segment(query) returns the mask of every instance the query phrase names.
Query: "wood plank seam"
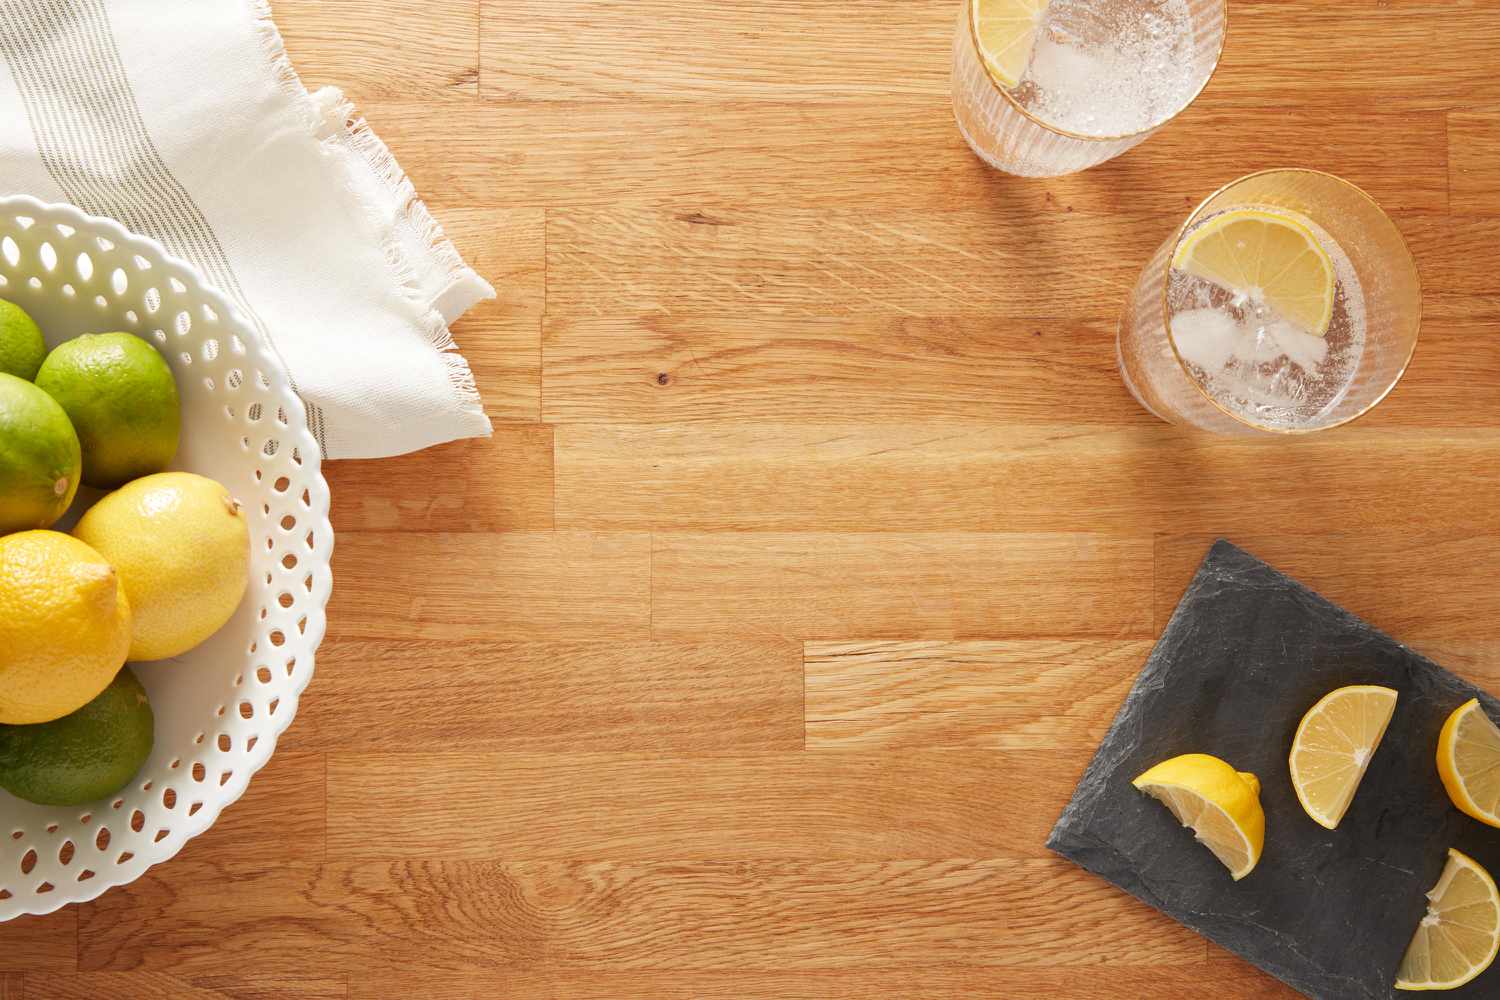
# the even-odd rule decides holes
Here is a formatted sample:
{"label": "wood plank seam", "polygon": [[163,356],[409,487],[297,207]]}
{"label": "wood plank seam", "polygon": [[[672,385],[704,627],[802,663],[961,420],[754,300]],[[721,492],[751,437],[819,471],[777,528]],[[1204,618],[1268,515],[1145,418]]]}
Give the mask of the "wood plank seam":
{"label": "wood plank seam", "polygon": [[542,245],[541,252],[542,286],[541,321],[538,325],[538,406],[537,421],[546,423],[545,373],[546,367],[546,336],[547,320],[549,315],[548,302],[550,291],[550,274],[548,245],[550,221],[549,217],[550,209],[544,206],[542,214]]}

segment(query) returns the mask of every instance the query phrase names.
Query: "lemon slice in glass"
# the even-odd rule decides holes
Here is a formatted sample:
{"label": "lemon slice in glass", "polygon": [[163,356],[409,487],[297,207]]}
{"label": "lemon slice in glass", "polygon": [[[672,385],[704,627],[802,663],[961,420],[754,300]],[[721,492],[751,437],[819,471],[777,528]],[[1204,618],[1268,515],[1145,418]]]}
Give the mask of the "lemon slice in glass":
{"label": "lemon slice in glass", "polygon": [[1440,776],[1452,802],[1460,811],[1489,826],[1500,827],[1500,731],[1484,712],[1475,698],[1451,713],[1441,732],[1437,752],[1437,765]]}
{"label": "lemon slice in glass", "polygon": [[1335,829],[1347,811],[1372,758],[1383,737],[1397,703],[1397,692],[1389,688],[1365,684],[1339,688],[1322,697],[1303,717],[1295,735],[1289,758],[1291,781],[1304,810],[1316,822],[1329,829]]}
{"label": "lemon slice in glass", "polygon": [[1267,305],[1287,321],[1316,336],[1326,336],[1332,317],[1337,279],[1331,259],[1312,230],[1292,216],[1264,209],[1236,209],[1213,216],[1189,232],[1180,242],[1171,266]]}
{"label": "lemon slice in glass", "polygon": [[973,34],[981,56],[990,72],[1007,87],[1016,87],[1026,68],[1042,18],[1050,0],[970,0],[970,15]]}
{"label": "lemon slice in glass", "polygon": [[1255,775],[1236,771],[1222,760],[1205,754],[1188,754],[1159,763],[1134,780],[1134,787],[1162,802],[1184,826],[1193,829],[1196,839],[1208,847],[1229,870],[1234,880],[1239,881],[1253,870],[1262,855],[1265,832],[1265,816],[1259,800],[1260,784]]}
{"label": "lemon slice in glass", "polygon": [[1436,886],[1428,893],[1429,909],[1418,927],[1398,970],[1396,989],[1422,991],[1454,989],[1475,979],[1491,965],[1500,949],[1500,891],[1486,869],[1458,850],[1450,850],[1447,864]]}

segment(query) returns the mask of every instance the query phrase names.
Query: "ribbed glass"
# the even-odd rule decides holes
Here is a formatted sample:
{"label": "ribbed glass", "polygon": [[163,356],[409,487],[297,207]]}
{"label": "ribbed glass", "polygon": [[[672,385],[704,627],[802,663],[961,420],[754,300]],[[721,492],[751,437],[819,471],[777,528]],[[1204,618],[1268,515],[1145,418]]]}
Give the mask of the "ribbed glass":
{"label": "ribbed glass", "polygon": [[[1414,259],[1398,228],[1364,191],[1332,175],[1301,168],[1264,171],[1236,180],[1207,199],[1158,250],[1142,272],[1120,321],[1117,348],[1123,381],[1144,407],[1163,420],[1224,434],[1306,433],[1347,423],[1372,409],[1396,386],[1416,349],[1421,319],[1421,283]],[[1224,211],[1245,207],[1284,208],[1303,216],[1322,228],[1346,254],[1363,290],[1364,346],[1351,381],[1341,398],[1315,422],[1296,428],[1260,426],[1232,414],[1209,396],[1181,359],[1172,341],[1167,295],[1171,261],[1182,238],[1201,220]]]}
{"label": "ribbed glass", "polygon": [[[962,0],[955,33],[951,84],[954,112],[960,132],[977,155],[993,168],[1021,176],[1058,176],[1078,172],[1108,160],[1136,146],[1191,103],[1191,99],[1158,126],[1127,136],[1108,138],[1088,137],[1053,128],[1021,111],[1014,99],[988,72],[980,56],[971,27],[971,7],[975,0]],[[1188,0],[1194,35],[1194,62],[1201,89],[1215,70],[1225,37],[1225,0]]]}

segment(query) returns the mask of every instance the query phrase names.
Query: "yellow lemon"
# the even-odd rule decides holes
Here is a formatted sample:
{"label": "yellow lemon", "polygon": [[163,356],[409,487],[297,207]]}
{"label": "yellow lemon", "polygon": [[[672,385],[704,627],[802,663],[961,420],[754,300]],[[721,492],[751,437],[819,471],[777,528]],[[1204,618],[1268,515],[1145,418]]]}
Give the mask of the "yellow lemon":
{"label": "yellow lemon", "polygon": [[34,530],[0,537],[0,724],[33,724],[50,722],[74,712],[94,699],[111,683],[125,661],[131,638],[132,618],[128,598],[117,573],[99,553],[81,541],[56,531]]}
{"label": "yellow lemon", "polygon": [[1265,815],[1259,799],[1260,784],[1255,775],[1237,771],[1223,760],[1205,754],[1187,754],[1159,763],[1134,780],[1133,785],[1139,790],[1161,801],[1183,825],[1192,829],[1197,837],[1229,870],[1234,880],[1241,880],[1255,868],[1262,854],[1265,834]]}
{"label": "yellow lemon", "polygon": [[1292,785],[1305,811],[1314,821],[1329,829],[1335,829],[1346,813],[1392,717],[1397,701],[1397,692],[1389,688],[1370,685],[1356,685],[1337,689],[1326,695],[1305,714],[1297,730],[1289,756]]}
{"label": "yellow lemon", "polygon": [[1492,827],[1500,827],[1500,731],[1484,713],[1477,699],[1472,699],[1451,713],[1440,734],[1437,753],[1437,767],[1443,784],[1455,806],[1469,816]]}
{"label": "yellow lemon", "polygon": [[249,531],[239,504],[219,482],[186,472],[167,472],[141,478],[104,497],[75,526],[74,535],[98,549],[119,572],[135,616],[130,660],[158,660],[178,655],[198,645],[225,624],[237,608],[248,583]]}
{"label": "yellow lemon", "polygon": [[1008,87],[1016,86],[1030,59],[1036,35],[1050,0],[971,0],[970,16],[973,35],[985,64],[998,80]]}
{"label": "yellow lemon", "polygon": [[1325,336],[1331,323],[1336,293],[1336,274],[1332,261],[1314,233],[1304,223],[1289,215],[1262,209],[1236,209],[1213,216],[1187,234],[1176,251],[1172,266],[1232,291],[1266,303],[1286,320],[1316,336]]}
{"label": "yellow lemon", "polygon": [[1436,886],[1428,893],[1429,909],[1419,925],[1398,970],[1396,989],[1416,991],[1452,990],[1473,980],[1490,967],[1500,950],[1500,893],[1488,871],[1463,853],[1450,849],[1448,862]]}

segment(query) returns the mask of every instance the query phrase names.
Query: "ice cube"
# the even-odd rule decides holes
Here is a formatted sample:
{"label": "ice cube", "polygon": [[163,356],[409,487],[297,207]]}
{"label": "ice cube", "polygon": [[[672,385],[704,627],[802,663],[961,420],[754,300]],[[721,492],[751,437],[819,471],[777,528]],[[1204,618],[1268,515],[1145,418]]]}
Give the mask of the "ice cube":
{"label": "ice cube", "polygon": [[1328,344],[1326,339],[1309,333],[1285,321],[1278,321],[1270,326],[1270,331],[1283,353],[1295,364],[1309,372],[1314,371],[1326,361],[1328,353]]}
{"label": "ice cube", "polygon": [[1054,127],[1100,136],[1123,135],[1153,127],[1190,100],[1202,77],[1200,61],[1192,59],[1193,15],[1187,0],[1162,0],[1147,10],[1139,4],[1125,4],[1095,0],[1052,0],[1045,18],[1045,29],[1038,34],[1020,90],[1024,106]]}
{"label": "ice cube", "polygon": [[1061,101],[1072,95],[1092,95],[1116,76],[1115,69],[1102,55],[1081,46],[1044,37],[1036,43],[1029,68],[1030,80],[1047,95]]}
{"label": "ice cube", "polygon": [[1265,363],[1277,360],[1286,353],[1279,340],[1276,324],[1266,325],[1252,322],[1242,328],[1241,347],[1236,353],[1239,360],[1256,363]]}
{"label": "ice cube", "polygon": [[1220,371],[1233,360],[1241,333],[1237,323],[1228,313],[1213,308],[1200,308],[1177,313],[1171,318],[1171,337],[1183,359],[1209,373]]}

